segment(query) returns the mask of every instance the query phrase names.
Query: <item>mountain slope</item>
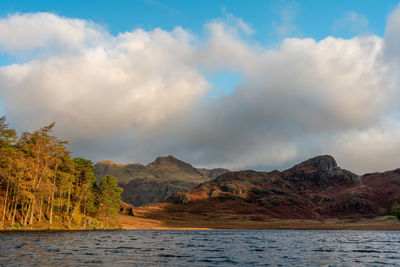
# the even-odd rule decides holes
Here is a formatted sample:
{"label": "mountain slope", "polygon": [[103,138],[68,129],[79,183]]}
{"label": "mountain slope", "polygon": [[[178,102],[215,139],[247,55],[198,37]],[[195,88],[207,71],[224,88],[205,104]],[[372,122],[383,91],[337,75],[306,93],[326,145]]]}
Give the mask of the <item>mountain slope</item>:
{"label": "mountain slope", "polygon": [[174,193],[163,205],[164,211],[200,214],[211,214],[216,211],[226,214],[258,215],[271,218],[320,218],[362,216],[368,215],[370,216],[388,214],[391,208],[400,203],[400,169],[383,173],[367,174],[361,177],[349,171],[339,168],[332,156],[318,156],[307,160],[285,171],[262,172],[250,171],[229,172],[222,175],[213,180],[201,184],[185,193]]}
{"label": "mountain slope", "polygon": [[111,161],[101,161],[95,164],[96,171],[95,172],[98,181],[105,175],[112,175],[118,179],[120,184],[124,189],[122,196],[123,201],[138,206],[144,205],[150,203],[155,203],[163,200],[177,192],[183,192],[193,188],[197,185],[203,182],[208,181],[230,170],[222,169],[196,169],[191,165],[172,156],[168,156],[157,158],[151,163],[146,166],[141,164],[118,164]]}

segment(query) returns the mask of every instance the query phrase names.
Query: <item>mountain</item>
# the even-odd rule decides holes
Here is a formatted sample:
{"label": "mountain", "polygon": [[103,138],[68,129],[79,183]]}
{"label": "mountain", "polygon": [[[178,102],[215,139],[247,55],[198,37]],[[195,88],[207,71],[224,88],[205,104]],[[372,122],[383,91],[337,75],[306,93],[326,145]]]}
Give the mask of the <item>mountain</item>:
{"label": "mountain", "polygon": [[193,188],[199,184],[213,179],[220,175],[229,171],[226,169],[198,169],[187,163],[170,155],[163,157],[158,157],[151,163],[147,165],[137,164],[118,164],[108,160],[101,161],[95,164],[95,172],[98,183],[104,175],[111,175],[115,177],[119,180],[120,186],[124,188],[122,195],[123,201],[136,206],[159,202],[167,198],[177,192],[183,192]]}
{"label": "mountain", "polygon": [[195,188],[186,192],[175,193],[164,202],[159,204],[165,214],[174,212],[175,216],[180,216],[176,213],[209,214],[217,212],[223,212],[223,214],[245,215],[260,215],[255,219],[276,218],[286,219],[305,218],[322,218],[387,215],[393,207],[400,204],[400,169],[379,173],[366,174],[359,176],[347,170],[339,168],[334,158],[328,155],[324,155],[309,159],[285,171],[259,172],[249,170],[225,173],[213,180],[202,183]]}

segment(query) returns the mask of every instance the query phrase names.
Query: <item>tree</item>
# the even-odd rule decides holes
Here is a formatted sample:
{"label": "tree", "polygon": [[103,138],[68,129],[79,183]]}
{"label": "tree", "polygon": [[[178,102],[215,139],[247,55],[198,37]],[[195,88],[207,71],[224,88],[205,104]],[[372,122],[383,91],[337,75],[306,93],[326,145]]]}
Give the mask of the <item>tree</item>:
{"label": "tree", "polygon": [[109,218],[116,219],[116,215],[119,210],[120,205],[121,201],[121,194],[124,190],[118,186],[118,180],[114,177],[110,175],[105,175],[100,183],[100,202],[104,210],[105,220]]}
{"label": "tree", "polygon": [[[19,226],[31,228],[36,226],[53,228],[66,227],[91,227],[97,219],[87,217],[96,216],[100,206],[100,190],[97,186],[96,181],[94,164],[89,160],[78,158],[72,159],[71,154],[66,147],[68,141],[61,140],[52,134],[54,123],[32,132],[27,132],[17,135],[16,131],[8,127],[5,117],[0,117],[0,225],[6,228]],[[102,184],[102,203],[106,217],[114,217],[119,205],[122,189],[118,187],[118,181],[114,178],[107,177]],[[88,221],[92,225],[87,225]]]}
{"label": "tree", "polygon": [[77,179],[76,184],[76,195],[80,204],[83,214],[91,213],[92,214],[96,213],[99,206],[98,199],[98,190],[96,182],[96,178],[94,173],[95,169],[93,162],[89,160],[81,158],[74,158],[73,161]]}
{"label": "tree", "polygon": [[1,220],[4,222],[6,217],[7,208],[10,204],[8,200],[10,194],[11,184],[13,180],[12,172],[14,160],[15,150],[13,146],[16,140],[16,134],[15,130],[8,128],[8,124],[6,123],[6,119],[4,116],[0,118],[0,184],[6,188],[3,207]]}
{"label": "tree", "polygon": [[394,217],[395,215],[399,221],[400,219],[400,206],[398,206],[394,207],[391,211],[391,213]]}
{"label": "tree", "polygon": [[56,193],[58,189],[57,173],[63,158],[70,158],[70,153],[65,146],[69,142],[60,140],[57,137],[50,135],[56,123],[51,124],[31,133],[27,132],[23,133],[19,139],[17,145],[20,150],[24,153],[27,170],[25,174],[23,187],[21,193],[23,193],[23,204],[26,207],[22,211],[24,219],[23,226],[32,225],[35,218],[39,219],[43,211],[44,200],[47,198],[47,207],[49,207],[49,221],[51,226],[53,219],[54,206],[56,202]]}

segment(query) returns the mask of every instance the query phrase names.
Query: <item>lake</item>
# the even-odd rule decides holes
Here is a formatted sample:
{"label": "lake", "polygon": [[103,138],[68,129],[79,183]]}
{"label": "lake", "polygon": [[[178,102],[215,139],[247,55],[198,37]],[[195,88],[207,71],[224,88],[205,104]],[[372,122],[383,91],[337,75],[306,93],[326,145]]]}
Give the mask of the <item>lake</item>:
{"label": "lake", "polygon": [[251,266],[286,266],[290,265],[301,266],[319,266],[323,265],[336,266],[359,266],[400,265],[400,232],[386,231],[319,231],[253,230],[249,231],[235,230],[198,231],[174,230],[123,230],[121,231],[88,231],[66,232],[6,232],[0,233],[0,265],[15,266],[117,266],[147,265],[168,266],[226,266],[230,265]]}

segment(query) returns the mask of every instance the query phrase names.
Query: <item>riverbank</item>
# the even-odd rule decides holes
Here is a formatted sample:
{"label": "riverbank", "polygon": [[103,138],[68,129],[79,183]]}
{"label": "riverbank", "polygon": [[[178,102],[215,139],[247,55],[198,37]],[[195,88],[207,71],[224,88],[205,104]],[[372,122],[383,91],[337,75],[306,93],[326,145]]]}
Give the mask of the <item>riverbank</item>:
{"label": "riverbank", "polygon": [[177,211],[165,211],[160,204],[135,208],[135,216],[131,216],[123,214],[119,214],[117,223],[113,226],[94,229],[75,227],[69,229],[65,226],[53,227],[50,229],[44,225],[30,228],[0,228],[0,232],[5,231],[48,231],[52,232],[61,231],[84,231],[103,230],[156,229],[195,230],[214,230],[225,229],[248,230],[348,230],[392,230],[396,231],[400,230],[400,222],[393,216],[382,216],[371,218],[340,218],[318,219],[281,219],[271,218],[267,216],[259,215],[228,214],[221,211],[216,211],[212,213],[193,213]]}

